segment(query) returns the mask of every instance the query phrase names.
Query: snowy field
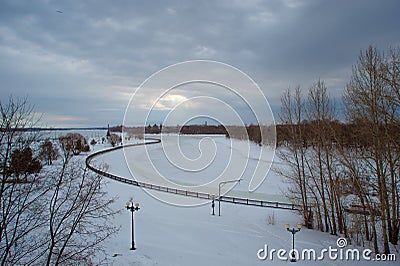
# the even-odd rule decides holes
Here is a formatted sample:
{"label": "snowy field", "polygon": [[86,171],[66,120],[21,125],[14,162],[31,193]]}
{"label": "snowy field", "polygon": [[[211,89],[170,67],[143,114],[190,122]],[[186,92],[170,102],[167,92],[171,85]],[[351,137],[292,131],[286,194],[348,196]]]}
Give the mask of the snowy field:
{"label": "snowy field", "polygon": [[[285,265],[292,262],[279,259],[277,253],[273,253],[273,259],[259,260],[257,253],[263,257],[264,252],[258,252],[267,245],[269,251],[283,249],[289,252],[292,244],[292,235],[284,229],[287,222],[294,226],[302,220],[296,213],[289,211],[221,203],[221,216],[212,215],[211,205],[198,200],[199,207],[179,207],[160,201],[139,188],[109,180],[105,188],[111,197],[117,197],[113,207],[122,210],[114,222],[122,227],[120,232],[105,244],[113,265]],[[131,177],[131,172],[128,166],[135,162],[135,172],[146,174],[147,165],[141,163],[147,154],[156,168],[163,171],[162,175],[172,178],[164,181],[194,186],[205,183],[209,185],[198,189],[214,193],[217,188],[212,183],[212,178],[223,170],[230,152],[230,140],[219,136],[212,137],[217,149],[215,156],[205,157],[204,162],[211,158],[212,163],[200,175],[186,171],[179,171],[178,167],[171,165],[163,154],[162,144],[158,144],[142,147],[129,148],[126,162],[123,150],[108,153],[96,159],[97,163],[107,163],[109,172],[125,177]],[[286,200],[280,192],[286,185],[277,175],[270,171],[263,184],[253,193],[247,192],[253,164],[257,162],[255,155],[259,154],[259,147],[250,143],[250,150],[234,150],[235,155],[244,158],[250,158],[248,167],[243,174],[243,181],[232,189],[230,194],[253,198],[262,198],[270,200]],[[338,237],[329,234],[303,228],[296,236],[296,248],[300,251],[307,249],[315,249],[318,258],[322,249],[331,247],[337,249],[336,241]],[[333,261],[326,252],[322,261],[298,261],[297,265],[360,265],[365,264],[398,265],[398,262],[382,262],[372,261],[375,257],[371,255],[371,261],[346,261],[344,257]],[[180,139],[180,147],[185,155],[193,160],[200,157],[199,137],[187,136]],[[136,251],[130,251],[131,237],[131,212],[125,209],[125,203],[131,198],[140,203],[140,210],[135,213],[135,229]],[[167,195],[178,202],[182,201],[182,196]],[[154,181],[153,173],[149,171],[148,182]],[[247,143],[236,141],[239,146],[248,147]],[[96,150],[104,148],[104,145],[95,145]],[[163,146],[168,145],[168,140],[164,139]],[[356,248],[350,245],[342,250]],[[218,214],[218,203],[214,211]],[[361,255],[363,249],[358,247]],[[281,257],[289,257],[287,253]],[[204,145],[203,153],[207,151]]]}
{"label": "snowy field", "polygon": [[[240,183],[229,183],[221,186],[221,193],[231,196],[273,201],[288,202],[282,195],[281,191],[285,185],[279,177],[271,171],[267,177],[267,174],[274,158],[274,150],[267,148],[262,148],[250,142],[227,139],[223,136],[182,136],[172,135],[163,137],[161,144],[128,148],[124,150],[127,164],[132,175],[139,181],[180,189],[219,195],[219,182],[242,179]],[[263,181],[256,191],[250,192],[249,188],[251,180]],[[122,167],[110,164],[111,172],[118,171]],[[179,200],[175,204],[180,205]]]}

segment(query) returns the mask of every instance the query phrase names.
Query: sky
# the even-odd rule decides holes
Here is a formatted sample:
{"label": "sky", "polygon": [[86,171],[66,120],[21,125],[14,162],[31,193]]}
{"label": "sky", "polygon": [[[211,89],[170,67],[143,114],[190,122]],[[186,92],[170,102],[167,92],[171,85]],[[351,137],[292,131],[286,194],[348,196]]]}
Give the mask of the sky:
{"label": "sky", "polygon": [[[142,123],[142,117],[150,105],[154,107],[152,116],[146,123],[161,123],[170,111],[179,105],[182,113],[187,108],[191,108],[192,113],[215,113],[215,117],[223,117],[226,111],[221,111],[213,101],[208,104],[187,105],[178,104],[192,100],[210,89],[200,84],[172,90],[159,99],[158,103],[151,105],[150,99],[156,91],[152,88],[140,87],[149,77],[167,67],[182,62],[193,60],[210,60],[220,62],[244,73],[256,83],[265,96],[277,120],[280,104],[280,96],[285,89],[300,86],[306,91],[317,79],[324,79],[331,97],[339,99],[351,75],[351,69],[361,51],[372,45],[383,51],[400,45],[400,1],[392,0],[327,1],[321,0],[257,0],[189,1],[100,1],[0,0],[0,101],[5,103],[10,95],[28,98],[38,114],[43,114],[42,125],[52,127],[85,127],[124,124],[124,115],[132,96],[145,105],[129,106],[137,111],[129,118],[129,124]],[[241,110],[242,102],[236,105],[228,91],[214,88],[216,94],[205,93],[231,105],[236,110]],[[245,87],[249,95],[257,89]]]}

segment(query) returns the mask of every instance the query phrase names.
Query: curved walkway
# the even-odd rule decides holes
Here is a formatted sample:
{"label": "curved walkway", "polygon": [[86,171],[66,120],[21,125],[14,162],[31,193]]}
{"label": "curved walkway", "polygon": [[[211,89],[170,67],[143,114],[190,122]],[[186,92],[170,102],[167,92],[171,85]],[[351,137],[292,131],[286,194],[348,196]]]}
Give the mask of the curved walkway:
{"label": "curved walkway", "polygon": [[[207,193],[184,190],[163,186],[142,182],[130,179],[115,175],[111,173],[103,171],[91,165],[91,161],[95,158],[108,152],[114,151],[128,147],[132,147],[136,146],[156,144],[161,142],[161,140],[156,138],[146,138],[144,143],[131,144],[123,145],[103,150],[90,154],[86,159],[86,165],[89,169],[98,174],[109,178],[119,182],[131,185],[173,194],[203,199],[207,199],[212,200],[213,198],[212,194]],[[300,205],[279,202],[267,201],[254,199],[234,197],[228,196],[221,196],[221,197],[214,199],[223,202],[245,205],[255,206],[262,207],[283,209],[290,210],[300,210]]]}

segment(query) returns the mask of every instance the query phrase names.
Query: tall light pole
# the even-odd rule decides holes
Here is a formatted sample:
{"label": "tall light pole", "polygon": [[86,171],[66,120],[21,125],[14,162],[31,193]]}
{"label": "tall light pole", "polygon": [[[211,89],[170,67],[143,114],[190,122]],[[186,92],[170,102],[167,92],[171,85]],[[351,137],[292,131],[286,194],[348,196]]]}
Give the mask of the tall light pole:
{"label": "tall light pole", "polygon": [[222,185],[229,183],[236,183],[236,182],[240,183],[241,179],[237,179],[239,180],[235,180],[223,181],[219,183],[218,198],[218,199],[219,204],[218,211],[219,214],[217,215],[222,216],[220,215],[221,203],[221,189]]}
{"label": "tall light pole", "polygon": [[302,226],[302,224],[298,224],[297,226],[297,230],[296,228],[290,228],[290,224],[286,224],[286,228],[288,232],[292,233],[292,251],[290,255],[290,261],[292,262],[296,262],[295,251],[294,252],[295,246],[295,234],[301,230]]}
{"label": "tall light pole", "polygon": [[132,215],[132,228],[131,230],[132,236],[131,250],[135,250],[136,249],[135,245],[134,230],[134,212],[139,210],[139,202],[133,203],[133,199],[131,197],[131,200],[127,202],[126,201],[126,206],[127,210],[130,210]]}

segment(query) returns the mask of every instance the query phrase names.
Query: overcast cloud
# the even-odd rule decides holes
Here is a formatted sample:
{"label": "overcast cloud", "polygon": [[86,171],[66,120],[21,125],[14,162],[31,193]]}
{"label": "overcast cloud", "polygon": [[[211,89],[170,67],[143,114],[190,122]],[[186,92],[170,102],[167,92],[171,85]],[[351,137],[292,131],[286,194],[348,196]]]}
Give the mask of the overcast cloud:
{"label": "overcast cloud", "polygon": [[360,51],[372,44],[382,50],[400,45],[400,2],[395,0],[323,1],[319,0],[209,1],[54,1],[43,0],[30,1],[0,0],[0,99],[5,102],[10,94],[17,96],[28,96],[36,111],[45,114],[43,123],[49,126],[103,126],[107,124],[121,124],[131,93],[151,74],[171,64],[194,59],[206,59],[224,62],[242,70],[255,80],[267,97],[274,112],[279,110],[279,98],[284,89],[299,85],[306,89],[318,78],[325,80],[331,95],[338,98],[351,73],[351,67],[355,62]]}

